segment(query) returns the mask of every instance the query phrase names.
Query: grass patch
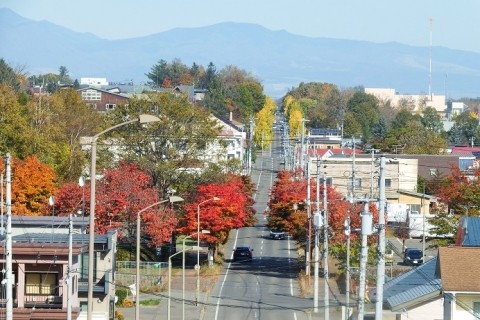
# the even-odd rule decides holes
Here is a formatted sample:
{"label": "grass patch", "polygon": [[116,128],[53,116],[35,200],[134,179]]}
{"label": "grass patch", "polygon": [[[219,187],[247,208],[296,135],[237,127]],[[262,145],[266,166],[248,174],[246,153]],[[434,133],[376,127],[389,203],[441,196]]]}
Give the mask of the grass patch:
{"label": "grass patch", "polygon": [[160,303],[160,299],[147,299],[149,300],[144,300],[140,301],[140,304],[144,306],[158,306]]}

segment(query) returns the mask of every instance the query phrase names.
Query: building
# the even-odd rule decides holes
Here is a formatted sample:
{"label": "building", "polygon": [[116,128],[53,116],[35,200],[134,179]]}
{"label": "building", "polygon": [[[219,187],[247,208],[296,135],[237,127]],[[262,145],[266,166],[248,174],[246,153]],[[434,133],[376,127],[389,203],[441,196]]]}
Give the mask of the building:
{"label": "building", "polygon": [[394,107],[399,108],[403,106],[408,108],[414,113],[422,113],[426,107],[431,107],[441,114],[445,119],[447,111],[445,96],[441,95],[436,96],[432,94],[430,95],[426,94],[420,95],[405,95],[397,94],[394,89],[388,88],[365,88],[365,93],[370,94],[374,96],[380,101],[384,103],[389,103]]}
{"label": "building", "polygon": [[106,112],[115,109],[117,105],[123,105],[128,104],[129,97],[121,94],[98,88],[92,87],[80,89],[78,91],[80,94],[83,101],[89,106],[93,109],[102,112]]}
{"label": "building", "polygon": [[441,279],[442,287],[442,292],[444,300],[443,309],[444,313],[443,320],[478,319],[480,316],[480,277],[478,271],[478,262],[480,259],[480,247],[439,247],[438,261],[436,271],[436,276]]}
{"label": "building", "polygon": [[[68,302],[72,308],[72,319],[87,319],[88,267],[88,250],[89,236],[85,232],[88,221],[82,217],[72,218],[73,229],[72,236],[72,263],[71,267],[72,285],[72,295],[70,303],[67,299],[68,260],[69,250],[69,224],[68,217],[50,217],[12,216],[12,249],[13,259],[12,270],[14,277],[13,300],[13,319],[66,319]],[[95,236],[95,271],[93,311],[93,319],[112,320],[114,316],[115,291],[114,286],[114,266],[117,236],[115,230],[107,234]],[[0,261],[5,264],[5,235],[2,235]],[[5,297],[5,287],[1,286],[2,293],[1,297]],[[0,304],[5,304],[4,298],[0,298]]]}

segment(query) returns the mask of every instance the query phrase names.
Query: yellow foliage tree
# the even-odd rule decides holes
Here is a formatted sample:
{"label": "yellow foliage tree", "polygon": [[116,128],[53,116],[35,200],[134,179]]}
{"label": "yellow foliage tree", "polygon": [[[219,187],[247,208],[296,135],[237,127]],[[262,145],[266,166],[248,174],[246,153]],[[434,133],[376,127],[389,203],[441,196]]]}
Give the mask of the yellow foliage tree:
{"label": "yellow foliage tree", "polygon": [[295,101],[294,97],[290,95],[288,95],[284,98],[283,103],[283,110],[285,115],[288,115],[289,110],[290,112],[290,107],[293,102]]}
{"label": "yellow foliage tree", "polygon": [[291,106],[291,109],[288,121],[289,123],[290,133],[290,137],[296,137],[302,134],[302,120],[304,116],[301,110],[300,104],[298,102],[294,102]]}
{"label": "yellow foliage tree", "polygon": [[255,121],[255,126],[254,141],[256,145],[261,145],[262,149],[266,148],[270,145],[273,138],[273,124],[275,117],[275,112],[276,106],[274,101],[271,97],[267,97],[264,105],[262,109],[256,114]]}

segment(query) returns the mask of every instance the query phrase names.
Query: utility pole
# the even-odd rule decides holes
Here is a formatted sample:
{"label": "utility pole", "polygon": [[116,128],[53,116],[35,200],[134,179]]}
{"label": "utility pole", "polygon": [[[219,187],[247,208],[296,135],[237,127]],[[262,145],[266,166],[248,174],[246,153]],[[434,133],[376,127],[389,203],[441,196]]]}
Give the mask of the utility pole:
{"label": "utility pole", "polygon": [[[6,257],[6,271],[5,275],[6,279],[6,320],[13,320],[13,274],[12,270],[13,264],[12,237],[12,233],[11,196],[11,170],[10,155],[11,154],[7,153],[5,161],[6,177],[6,245],[5,243],[6,249],[5,255]],[[3,280],[1,285],[4,285]]]}
{"label": "utility pole", "polygon": [[385,166],[386,162],[383,154],[380,159],[380,167],[379,190],[379,215],[378,228],[379,232],[378,245],[377,274],[376,293],[376,320],[382,320],[383,316],[383,287],[385,280],[385,207],[386,203],[385,188]]}
{"label": "utility pole", "polygon": [[372,224],[373,220],[368,207],[370,202],[366,201],[365,203],[364,210],[361,216],[362,225],[361,226],[361,242],[360,265],[359,285],[358,300],[358,320],[363,320],[364,318],[365,292],[366,290],[366,269],[368,257],[368,248],[367,241],[368,235],[372,235]]}
{"label": "utility pole", "polygon": [[307,207],[308,232],[308,233],[305,250],[305,262],[306,260],[305,272],[306,276],[310,276],[310,265],[311,261],[310,257],[311,247],[310,249],[311,237],[311,197],[310,192],[311,194],[310,176],[309,163],[307,163],[307,197],[306,201]]}
{"label": "utility pole", "polygon": [[346,243],[347,241],[346,248],[346,261],[346,314],[346,319],[344,320],[349,320],[350,318],[350,296],[349,298],[350,292],[350,235],[351,231],[350,224],[350,218],[349,215],[345,221],[345,229]]}
{"label": "utility pole", "polygon": [[315,239],[315,245],[314,252],[315,250],[314,275],[314,312],[317,313],[318,311],[318,307],[319,271],[319,229],[322,224],[320,212],[320,160],[317,156],[317,165],[316,188],[316,210],[314,214]]}
{"label": "utility pole", "polygon": [[328,281],[329,277],[328,258],[329,253],[328,246],[328,242],[329,226],[328,219],[327,196],[327,189],[326,178],[323,174],[323,195],[324,201],[323,205],[324,213],[324,287],[325,315],[324,319],[329,320],[329,285]]}
{"label": "utility pole", "polygon": [[370,148],[372,149],[366,149],[370,151],[371,151],[371,157],[372,155],[371,162],[371,167],[370,192],[370,198],[373,198],[374,185],[373,180],[374,182],[374,165],[375,159],[374,157],[376,152],[381,151],[378,149]]}

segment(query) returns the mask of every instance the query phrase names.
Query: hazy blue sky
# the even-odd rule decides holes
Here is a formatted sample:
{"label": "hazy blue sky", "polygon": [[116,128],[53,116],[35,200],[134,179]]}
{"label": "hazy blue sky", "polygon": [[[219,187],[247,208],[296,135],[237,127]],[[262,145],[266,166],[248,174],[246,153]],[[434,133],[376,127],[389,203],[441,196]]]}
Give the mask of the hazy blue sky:
{"label": "hazy blue sky", "polygon": [[0,7],[6,7],[27,18],[35,20],[46,20],[79,32],[90,32],[103,38],[118,39],[135,37],[152,34],[179,27],[193,27],[204,26],[226,21],[256,23],[272,30],[285,30],[294,34],[316,37],[324,37],[382,42],[394,41],[411,45],[428,46],[430,42],[430,30],[429,19],[433,18],[432,31],[432,42],[434,46],[444,46],[449,48],[480,52],[480,0],[332,0],[328,1],[314,0],[209,0],[204,1],[192,0],[169,1],[153,0],[84,0],[80,1],[60,0],[0,0]]}

